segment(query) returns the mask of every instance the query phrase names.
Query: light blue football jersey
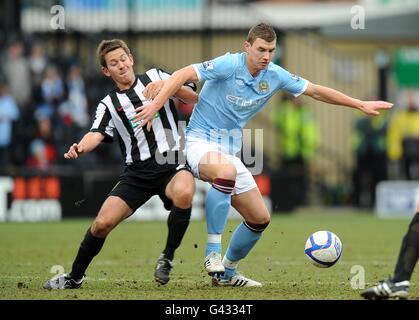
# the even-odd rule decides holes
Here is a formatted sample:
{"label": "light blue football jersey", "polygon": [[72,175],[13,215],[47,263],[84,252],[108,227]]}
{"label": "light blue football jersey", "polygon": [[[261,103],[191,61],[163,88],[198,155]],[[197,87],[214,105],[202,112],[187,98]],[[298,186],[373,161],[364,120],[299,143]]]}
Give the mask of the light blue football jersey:
{"label": "light blue football jersey", "polygon": [[242,130],[246,124],[258,111],[262,109],[271,97],[279,90],[284,90],[295,96],[302,94],[308,85],[308,81],[291,73],[272,62],[254,78],[248,70],[246,62],[246,52],[232,54],[228,53],[212,60],[192,65],[200,81],[205,81],[186,131],[187,141],[202,140],[223,146],[222,151],[232,154],[236,154],[242,146]]}

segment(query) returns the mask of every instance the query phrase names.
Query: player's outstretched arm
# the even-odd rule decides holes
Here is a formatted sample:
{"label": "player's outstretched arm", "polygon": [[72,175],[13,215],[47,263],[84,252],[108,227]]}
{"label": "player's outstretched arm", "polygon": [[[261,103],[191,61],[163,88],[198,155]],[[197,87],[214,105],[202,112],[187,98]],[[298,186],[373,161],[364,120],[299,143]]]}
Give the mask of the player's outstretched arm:
{"label": "player's outstretched arm", "polygon": [[[198,101],[198,96],[191,87],[183,85],[174,95],[185,103],[189,103],[194,104]],[[146,86],[142,93],[143,93],[144,97],[149,100],[153,100],[158,94],[162,88],[166,80],[158,80],[150,83]]]}
{"label": "player's outstretched arm", "polygon": [[187,86],[182,86],[174,95],[185,103],[189,104],[193,104],[197,103],[198,99],[198,95],[191,87]]}
{"label": "player's outstretched arm", "polygon": [[69,159],[76,159],[81,155],[90,152],[96,148],[103,140],[104,139],[104,135],[102,133],[98,132],[88,132],[81,140],[79,143],[75,143],[71,145],[67,153],[64,154],[64,158]]}
{"label": "player's outstretched arm", "polygon": [[150,129],[151,125],[151,121],[155,116],[155,115],[169,98],[175,94],[182,87],[184,83],[191,82],[196,82],[199,80],[195,70],[192,65],[190,65],[179,70],[173,73],[171,77],[165,81],[163,86],[154,100],[147,104],[140,107],[136,108],[136,114],[134,118],[134,123],[140,123],[140,128],[147,124],[147,128]]}
{"label": "player's outstretched arm", "polygon": [[304,93],[303,94],[311,97],[317,100],[332,104],[346,106],[358,109],[368,115],[379,115],[379,110],[392,108],[393,104],[385,101],[364,101],[350,97],[337,90],[327,87],[311,83],[309,83]]}

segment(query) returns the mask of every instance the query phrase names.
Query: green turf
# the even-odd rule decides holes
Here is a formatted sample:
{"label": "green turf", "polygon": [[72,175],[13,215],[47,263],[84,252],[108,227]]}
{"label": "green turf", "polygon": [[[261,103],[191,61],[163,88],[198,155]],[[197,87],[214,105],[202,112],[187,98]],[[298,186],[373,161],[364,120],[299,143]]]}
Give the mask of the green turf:
{"label": "green turf", "polygon": [[[214,300],[227,299],[359,299],[360,289],[351,289],[351,279],[356,275],[350,271],[353,266],[360,265],[364,268],[366,285],[370,285],[392,273],[402,239],[408,224],[409,220],[382,220],[369,213],[350,213],[342,211],[321,214],[304,210],[293,215],[274,215],[271,224],[255,248],[239,268],[242,273],[263,283],[263,288],[215,288],[210,286],[210,280],[202,268],[206,229],[203,221],[193,221],[175,258],[175,267],[172,274],[172,279],[166,286],[159,286],[153,280],[153,270],[155,262],[164,244],[166,235],[166,225],[161,222],[126,222],[117,227],[109,236],[102,250],[94,260],[87,272],[88,277],[81,289],[77,290],[49,291],[42,289],[43,282],[55,274],[50,272],[54,265],[62,265],[68,272],[80,242],[92,220],[68,220],[57,223],[0,223],[0,299],[204,299]],[[330,269],[317,268],[310,264],[304,254],[304,245],[309,233],[324,229],[333,230],[343,241],[343,254],[341,260]],[[410,299],[419,299],[419,271],[413,274]],[[229,221],[223,241],[225,246],[238,220]]]}

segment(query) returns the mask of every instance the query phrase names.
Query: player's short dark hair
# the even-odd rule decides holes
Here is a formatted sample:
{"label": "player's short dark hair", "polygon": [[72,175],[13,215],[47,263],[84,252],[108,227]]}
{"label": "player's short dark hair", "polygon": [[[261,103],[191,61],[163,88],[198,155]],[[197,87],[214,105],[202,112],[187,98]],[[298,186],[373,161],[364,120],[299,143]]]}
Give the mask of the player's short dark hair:
{"label": "player's short dark hair", "polygon": [[97,49],[97,56],[101,66],[103,67],[107,67],[105,57],[106,54],[110,52],[119,48],[121,48],[129,55],[131,54],[130,50],[127,45],[123,40],[119,39],[114,39],[110,40],[102,40]]}
{"label": "player's short dark hair", "polygon": [[269,25],[265,23],[259,23],[251,28],[249,31],[248,36],[246,41],[248,42],[252,45],[257,38],[261,38],[267,42],[271,42],[275,40],[276,38],[276,34],[272,26]]}

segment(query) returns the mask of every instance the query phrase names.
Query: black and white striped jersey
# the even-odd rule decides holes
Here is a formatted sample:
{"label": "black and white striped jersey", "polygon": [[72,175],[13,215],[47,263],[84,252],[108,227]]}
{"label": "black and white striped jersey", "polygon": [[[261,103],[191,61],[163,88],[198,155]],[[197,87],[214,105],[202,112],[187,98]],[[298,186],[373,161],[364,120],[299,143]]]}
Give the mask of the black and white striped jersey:
{"label": "black and white striped jersey", "polygon": [[[142,128],[136,123],[132,122],[135,112],[135,108],[141,106],[147,102],[142,92],[149,82],[170,78],[169,74],[160,69],[154,68],[147,71],[145,74],[137,75],[134,84],[128,89],[123,91],[116,89],[112,91],[99,102],[96,112],[96,116],[90,131],[93,132],[100,132],[105,135],[104,142],[112,142],[114,137],[114,133],[116,133],[120,143],[122,154],[127,164],[148,159],[153,156],[157,152],[161,153],[180,150],[180,142],[183,132],[179,132],[178,119],[175,103],[175,96],[168,99],[153,120],[151,131],[147,131],[146,127]],[[192,89],[197,90],[194,83],[189,84]]]}

